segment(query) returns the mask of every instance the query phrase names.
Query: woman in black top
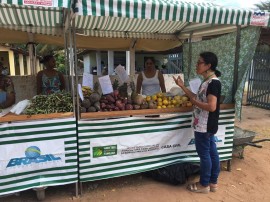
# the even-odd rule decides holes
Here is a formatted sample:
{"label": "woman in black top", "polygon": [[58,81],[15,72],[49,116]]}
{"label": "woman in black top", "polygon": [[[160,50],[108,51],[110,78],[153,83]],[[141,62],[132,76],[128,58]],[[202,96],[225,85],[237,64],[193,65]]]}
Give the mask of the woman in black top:
{"label": "woman in black top", "polygon": [[220,170],[220,166],[219,157],[217,150],[214,136],[218,129],[218,123],[220,107],[221,84],[218,78],[221,74],[216,68],[218,61],[217,57],[214,53],[210,52],[201,53],[196,66],[196,73],[203,76],[204,80],[199,89],[197,94],[193,94],[190,90],[185,87],[183,82],[180,77],[174,79],[177,85],[180,86],[190,99],[194,106],[193,117],[193,123],[195,139],[195,144],[196,150],[200,158],[200,181],[189,185],[187,187],[190,191],[200,193],[207,193],[210,191],[216,192],[217,188],[217,181]]}

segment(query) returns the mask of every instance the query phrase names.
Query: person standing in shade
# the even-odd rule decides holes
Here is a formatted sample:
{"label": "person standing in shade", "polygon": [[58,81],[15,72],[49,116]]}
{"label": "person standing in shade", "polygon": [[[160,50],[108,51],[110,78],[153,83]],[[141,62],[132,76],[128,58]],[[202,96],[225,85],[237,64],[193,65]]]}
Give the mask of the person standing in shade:
{"label": "person standing in shade", "polygon": [[47,95],[65,90],[65,82],[63,74],[55,69],[56,63],[55,59],[53,55],[46,55],[41,62],[42,63],[44,64],[45,68],[45,69],[38,72],[37,77],[37,94],[42,94]]}
{"label": "person standing in shade", "polygon": [[0,64],[0,109],[4,109],[9,107],[12,106],[15,102],[15,93],[14,86],[12,80],[8,75],[7,77],[8,72],[6,68],[5,69],[1,61]]}
{"label": "person standing in shade", "polygon": [[221,85],[221,81],[217,78],[221,75],[220,71],[216,70],[218,62],[217,56],[211,52],[204,52],[201,53],[196,66],[196,73],[203,76],[204,80],[201,85],[196,95],[192,93],[189,89],[184,86],[184,83],[180,77],[174,78],[176,84],[183,89],[183,90],[190,99],[194,106],[193,117],[193,123],[195,139],[195,144],[196,150],[200,159],[200,181],[195,183],[187,185],[187,189],[193,192],[202,193],[207,193],[210,191],[214,192],[217,191],[217,182],[220,170],[220,166],[219,155],[217,150],[214,136],[218,129],[218,123],[220,107]]}
{"label": "person standing in shade", "polygon": [[155,62],[154,58],[150,57],[148,58],[147,58],[145,62],[145,66],[144,71],[140,72],[137,79],[136,91],[139,95],[140,94],[142,90],[142,94],[144,95],[153,95],[159,92],[166,92],[165,84],[163,75],[160,71],[155,68]]}

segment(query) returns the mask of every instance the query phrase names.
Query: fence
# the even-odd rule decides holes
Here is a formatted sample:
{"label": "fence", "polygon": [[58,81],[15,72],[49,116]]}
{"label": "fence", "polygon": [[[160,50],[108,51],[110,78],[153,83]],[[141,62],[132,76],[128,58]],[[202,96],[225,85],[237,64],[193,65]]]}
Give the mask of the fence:
{"label": "fence", "polygon": [[252,64],[250,68],[248,82],[247,103],[255,106],[267,109],[270,109],[270,57],[270,53],[256,52],[254,56]]}

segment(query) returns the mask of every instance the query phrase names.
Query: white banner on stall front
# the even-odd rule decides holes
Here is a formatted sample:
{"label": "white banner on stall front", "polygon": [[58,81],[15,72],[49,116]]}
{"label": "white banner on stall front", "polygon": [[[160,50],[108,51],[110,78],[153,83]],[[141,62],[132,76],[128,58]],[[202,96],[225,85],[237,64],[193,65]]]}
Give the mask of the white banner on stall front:
{"label": "white banner on stall front", "polygon": [[1,152],[0,160],[1,164],[0,165],[0,175],[4,176],[5,175],[13,174],[17,173],[24,172],[49,168],[61,167],[65,166],[65,152],[64,139],[60,139],[58,140],[47,140],[35,142],[23,143],[5,145],[4,147],[0,147],[0,154]]}
{"label": "white banner on stall front", "polygon": [[[134,135],[111,137],[107,137],[95,138],[91,139],[90,146],[91,165],[100,164],[111,162],[127,160],[132,159],[136,159],[141,157],[150,156],[157,156],[165,154],[171,154],[180,152],[193,151],[195,150],[195,144],[193,132],[192,128],[187,128],[183,129],[164,132],[146,133]],[[225,126],[219,126],[219,130],[215,136],[215,140],[218,147],[224,146],[225,138]]]}

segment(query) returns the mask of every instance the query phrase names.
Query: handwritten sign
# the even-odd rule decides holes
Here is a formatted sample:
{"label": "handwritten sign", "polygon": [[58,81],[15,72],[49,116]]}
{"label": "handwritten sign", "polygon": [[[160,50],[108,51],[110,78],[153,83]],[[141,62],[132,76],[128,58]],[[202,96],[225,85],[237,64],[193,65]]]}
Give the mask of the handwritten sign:
{"label": "handwritten sign", "polygon": [[94,84],[93,79],[93,75],[88,73],[83,73],[82,86],[87,86],[91,88],[92,90],[93,88],[93,82]]}
{"label": "handwritten sign", "polygon": [[45,6],[49,7],[53,6],[53,0],[24,0],[23,3],[24,5],[28,5],[41,6]]}
{"label": "handwritten sign", "polygon": [[99,81],[102,91],[103,94],[106,95],[104,94],[109,94],[109,93],[113,92],[112,84],[110,79],[109,75],[107,75],[105,76],[99,77]]}
{"label": "handwritten sign", "polygon": [[121,83],[128,82],[129,78],[129,77],[124,67],[125,66],[118,65],[115,69],[116,74],[118,75]]}

